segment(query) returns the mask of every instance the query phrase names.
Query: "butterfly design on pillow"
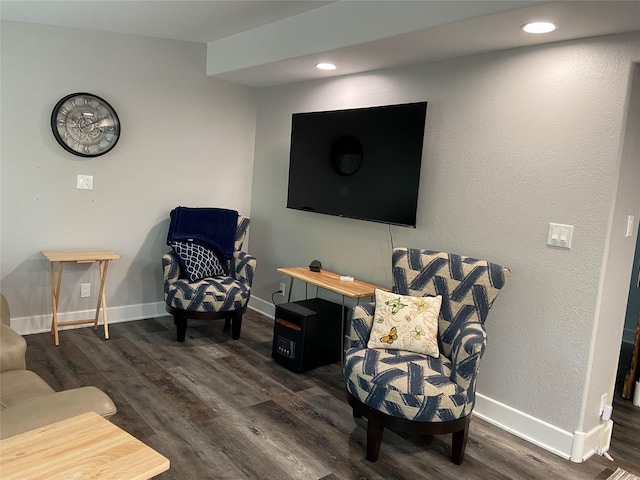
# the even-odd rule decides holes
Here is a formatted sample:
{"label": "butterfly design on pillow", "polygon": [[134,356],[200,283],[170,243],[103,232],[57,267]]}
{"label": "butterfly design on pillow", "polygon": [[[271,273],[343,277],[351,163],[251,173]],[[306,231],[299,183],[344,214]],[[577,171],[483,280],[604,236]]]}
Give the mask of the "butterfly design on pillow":
{"label": "butterfly design on pillow", "polygon": [[385,302],[386,305],[391,307],[391,311],[392,315],[393,315],[397,314],[399,310],[403,308],[408,306],[408,304],[403,304],[400,299],[401,298],[395,298],[397,299],[390,300]]}
{"label": "butterfly design on pillow", "polygon": [[421,313],[430,309],[430,305],[427,301],[423,300],[417,300],[413,301],[413,303],[417,308],[417,313]]}
{"label": "butterfly design on pillow", "polygon": [[397,335],[397,328],[395,327],[391,327],[389,335],[384,335],[384,336],[380,338],[380,341],[384,343],[391,344],[398,338]]}
{"label": "butterfly design on pillow", "polygon": [[425,334],[425,333],[421,326],[417,325],[414,330],[410,332],[411,337],[417,340],[420,340],[423,334],[424,336]]}

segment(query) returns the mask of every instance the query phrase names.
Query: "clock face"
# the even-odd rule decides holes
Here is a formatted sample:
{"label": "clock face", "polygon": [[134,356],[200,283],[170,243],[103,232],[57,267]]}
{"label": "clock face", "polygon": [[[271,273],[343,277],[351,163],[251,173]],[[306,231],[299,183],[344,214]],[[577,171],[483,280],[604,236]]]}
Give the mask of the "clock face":
{"label": "clock face", "polygon": [[95,95],[87,93],[73,93],[62,98],[53,109],[51,117],[51,126],[54,137],[63,148],[73,154],[83,157],[95,157],[105,154],[113,148],[118,141],[120,133],[120,122],[114,109],[103,99]]}

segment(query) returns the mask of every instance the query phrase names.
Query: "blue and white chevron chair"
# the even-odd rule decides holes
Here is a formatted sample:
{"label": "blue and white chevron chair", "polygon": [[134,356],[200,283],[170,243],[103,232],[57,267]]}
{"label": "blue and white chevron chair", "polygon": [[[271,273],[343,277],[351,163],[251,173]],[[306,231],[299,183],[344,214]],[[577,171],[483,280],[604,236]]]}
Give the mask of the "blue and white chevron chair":
{"label": "blue and white chevron chair", "polygon": [[200,320],[225,319],[224,330],[231,331],[232,339],[239,339],[243,314],[246,310],[250,297],[252,283],[257,261],[254,257],[241,250],[250,222],[248,217],[238,215],[238,222],[235,239],[233,256],[223,267],[227,274],[205,277],[196,281],[190,281],[182,271],[176,253],[171,251],[163,255],[162,259],[164,283],[164,295],[167,312],[173,315],[177,331],[177,340],[181,342],[185,340],[188,318]]}
{"label": "blue and white chevron chair", "polygon": [[[462,462],[468,435],[471,414],[475,401],[476,376],[486,343],[484,324],[489,310],[511,271],[497,264],[453,254],[416,249],[394,248],[392,260],[394,286],[393,293],[413,297],[442,296],[439,317],[433,317],[434,333],[437,328],[437,352],[432,356],[401,349],[379,348],[367,348],[374,322],[375,303],[358,305],[351,310],[350,347],[345,355],[344,377],[346,382],[347,396],[355,418],[367,417],[367,460],[376,461],[379,455],[384,427],[424,435],[453,433],[452,444],[452,460],[456,465]],[[403,323],[398,323],[398,335]],[[379,340],[391,340],[384,337]]]}

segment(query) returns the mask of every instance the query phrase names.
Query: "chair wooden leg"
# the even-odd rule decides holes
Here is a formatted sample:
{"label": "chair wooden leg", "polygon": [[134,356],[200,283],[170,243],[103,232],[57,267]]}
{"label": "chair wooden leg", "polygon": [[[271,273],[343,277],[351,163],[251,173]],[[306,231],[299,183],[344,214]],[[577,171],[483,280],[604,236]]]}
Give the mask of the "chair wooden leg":
{"label": "chair wooden leg", "polygon": [[370,413],[367,418],[367,460],[374,462],[378,460],[383,435],[384,427],[380,421],[378,415]]}
{"label": "chair wooden leg", "polygon": [[243,312],[244,313],[247,307],[237,310],[219,312],[189,311],[176,308],[167,304],[166,309],[173,317],[177,332],[177,341],[184,342],[186,337],[187,323],[187,319],[196,320],[215,320],[224,319],[224,332],[231,335],[233,339],[239,339],[241,330]]}
{"label": "chair wooden leg", "polygon": [[469,433],[471,414],[459,419],[448,422],[438,423],[425,423],[391,416],[367,406],[354,396],[347,389],[347,400],[352,409],[354,418],[359,418],[363,416],[367,419],[367,435],[366,456],[367,460],[374,462],[378,459],[385,426],[394,431],[398,430],[420,435],[438,435],[452,433],[451,461],[458,465],[462,463]]}
{"label": "chair wooden leg", "polygon": [[242,311],[234,311],[232,315],[231,320],[232,337],[235,341],[240,338],[240,334],[242,323]]}
{"label": "chair wooden leg", "polygon": [[459,431],[453,433],[452,442],[452,462],[458,465],[462,463],[464,456],[465,449],[468,437],[471,415],[467,415],[463,430]]}
{"label": "chair wooden leg", "polygon": [[354,418],[362,418],[366,413],[365,409],[361,406],[363,405],[358,403],[360,402],[351,402],[352,401],[349,402],[352,408],[352,413]]}
{"label": "chair wooden leg", "polygon": [[187,326],[187,318],[182,316],[174,315],[174,324],[176,325],[177,337],[177,342],[183,342],[185,341]]}

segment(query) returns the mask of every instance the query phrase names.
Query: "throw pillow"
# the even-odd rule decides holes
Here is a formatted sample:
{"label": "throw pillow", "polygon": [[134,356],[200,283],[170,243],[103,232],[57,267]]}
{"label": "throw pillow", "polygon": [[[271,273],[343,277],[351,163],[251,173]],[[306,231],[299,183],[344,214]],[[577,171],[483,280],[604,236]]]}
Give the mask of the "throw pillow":
{"label": "throw pillow", "polygon": [[379,348],[405,350],[432,356],[437,358],[439,354],[437,335],[438,329],[438,319],[443,298],[439,295],[434,297],[416,297],[400,295],[376,289],[375,294],[376,299],[374,317],[368,348]]}
{"label": "throw pillow", "polygon": [[203,246],[193,242],[182,242],[174,241],[169,244],[178,256],[180,265],[187,278],[192,282],[198,281],[205,277],[224,275],[225,271],[220,261],[213,251]]}

